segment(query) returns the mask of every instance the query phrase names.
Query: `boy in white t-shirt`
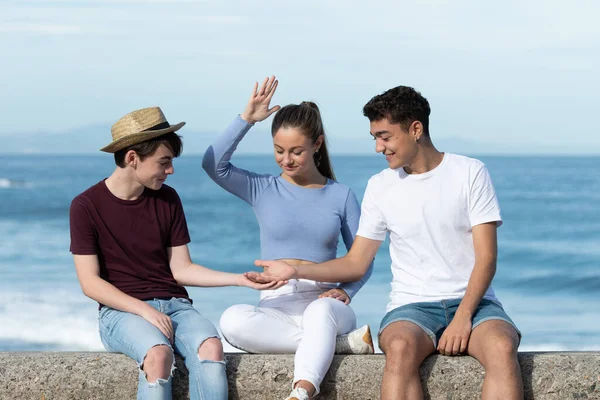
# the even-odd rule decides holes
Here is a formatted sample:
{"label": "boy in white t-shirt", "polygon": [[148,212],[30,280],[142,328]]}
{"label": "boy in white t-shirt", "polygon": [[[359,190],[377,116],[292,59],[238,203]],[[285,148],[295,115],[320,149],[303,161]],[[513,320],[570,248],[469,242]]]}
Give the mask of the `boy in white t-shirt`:
{"label": "boy in white t-shirt", "polygon": [[429,136],[430,103],[411,87],[399,86],[373,98],[364,106],[363,113],[370,121],[371,134],[376,142],[376,151],[385,155],[389,168],[370,178],[363,200],[359,229],[350,252],[344,257],[319,264],[294,266],[278,261],[256,261],[257,265],[265,268],[264,274],[247,273],[253,279],[309,279],[332,282],[355,281],[362,277],[389,231],[393,278],[390,302],[380,327],[379,345],[387,357],[381,390],[381,399],[421,399],[423,395],[418,369],[427,356],[437,351],[445,355],[469,354],[478,360],[486,370],[482,398],[487,399],[523,399],[523,387],[517,355],[520,333],[495,296],[491,283],[496,270],[497,246],[496,230],[502,223],[499,206],[489,174],[484,164],[478,160],[437,151]]}

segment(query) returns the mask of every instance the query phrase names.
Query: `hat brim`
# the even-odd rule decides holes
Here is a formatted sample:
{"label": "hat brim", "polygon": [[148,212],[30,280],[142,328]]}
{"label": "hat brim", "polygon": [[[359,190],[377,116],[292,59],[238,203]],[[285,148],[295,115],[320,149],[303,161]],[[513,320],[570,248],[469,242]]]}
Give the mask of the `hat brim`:
{"label": "hat brim", "polygon": [[127,147],[147,141],[163,135],[169,133],[174,132],[178,130],[185,125],[185,122],[181,122],[177,124],[164,129],[148,131],[144,131],[133,134],[128,135],[116,140],[112,142],[108,145],[100,149],[100,151],[110,153],[114,153]]}

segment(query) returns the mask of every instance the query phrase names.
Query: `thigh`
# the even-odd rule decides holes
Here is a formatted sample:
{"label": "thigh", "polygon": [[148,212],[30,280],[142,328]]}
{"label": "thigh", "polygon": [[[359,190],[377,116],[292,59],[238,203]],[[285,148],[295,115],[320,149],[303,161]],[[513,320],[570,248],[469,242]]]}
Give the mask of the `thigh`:
{"label": "thigh", "polygon": [[[421,329],[429,338],[434,348],[437,347],[437,343],[443,332],[446,327],[445,312],[440,302],[425,302],[423,303],[415,303],[402,306],[392,310],[385,315],[380,325],[379,336],[381,337],[386,328],[392,324],[399,322],[409,322]],[[411,326],[403,324],[402,326]]]}
{"label": "thigh", "polygon": [[354,312],[350,306],[341,301],[331,298],[321,298],[311,302],[303,313],[302,324],[303,330],[317,328],[315,325],[322,325],[333,321],[338,335],[345,334],[356,328],[356,317]]}
{"label": "thigh", "polygon": [[502,307],[498,302],[485,299],[482,299],[473,316],[472,320],[472,324],[473,330],[483,323],[488,321],[497,320],[503,321],[512,326],[520,339],[521,333],[514,322],[512,320],[507,314]]}
{"label": "thigh", "polygon": [[169,339],[156,327],[138,315],[113,309],[105,306],[100,310],[99,321],[100,337],[106,349],[110,351],[123,353],[137,361],[138,365],[141,365],[149,349],[158,345],[165,345],[171,348]]}
{"label": "thigh", "polygon": [[491,364],[517,356],[517,350],[520,339],[517,331],[512,325],[505,321],[500,319],[491,319],[479,324],[472,332],[469,341],[467,349],[468,354],[474,357],[485,367]]}
{"label": "thigh", "polygon": [[299,319],[277,308],[263,307],[242,304],[230,307],[225,311],[220,320],[221,330],[228,343],[235,347],[250,353],[291,353],[295,352],[302,336],[302,330],[299,325]]}
{"label": "thigh", "polygon": [[174,341],[175,351],[183,357],[192,356],[196,356],[198,350],[203,342],[210,338],[221,338],[215,326],[197,310],[193,306],[189,300],[185,299],[174,299],[169,302],[171,302],[169,315],[172,321],[174,333]]}

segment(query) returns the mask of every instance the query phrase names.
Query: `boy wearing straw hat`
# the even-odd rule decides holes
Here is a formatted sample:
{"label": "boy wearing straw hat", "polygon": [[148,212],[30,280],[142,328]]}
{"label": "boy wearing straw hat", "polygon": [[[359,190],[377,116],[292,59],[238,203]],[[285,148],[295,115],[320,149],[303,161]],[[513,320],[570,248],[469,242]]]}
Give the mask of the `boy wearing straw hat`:
{"label": "boy wearing straw hat", "polygon": [[226,371],[222,346],[216,327],[194,308],[184,286],[245,286],[257,289],[272,289],[284,284],[279,282],[255,283],[241,275],[217,271],[192,263],[187,246],[190,239],[181,202],[175,190],[163,183],[174,172],[173,159],[182,153],[182,140],[176,133],[185,123],[170,125],[159,107],[153,107],[130,112],[112,126],[112,142],[100,150],[113,154],[117,167],[109,177],[94,185],[73,199],[70,210],[71,248],[79,281],[85,295],[97,301],[100,305],[99,318],[100,337],[107,350],[123,353],[136,360],[139,366],[138,399],[171,399],[171,383],[174,366],[174,352],[182,356],[190,375],[189,388],[191,399],[226,399],[228,395]]}

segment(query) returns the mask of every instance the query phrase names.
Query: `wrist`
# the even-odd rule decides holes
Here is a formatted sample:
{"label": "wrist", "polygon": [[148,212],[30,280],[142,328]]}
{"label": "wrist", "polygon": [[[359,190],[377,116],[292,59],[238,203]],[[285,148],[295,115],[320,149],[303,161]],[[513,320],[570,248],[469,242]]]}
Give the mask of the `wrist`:
{"label": "wrist", "polygon": [[244,278],[243,274],[235,274],[234,284],[232,285],[237,286],[245,286],[244,282]]}
{"label": "wrist", "polygon": [[291,266],[294,272],[293,271],[293,275],[291,279],[302,279],[302,278],[299,271],[298,266],[294,265]]}
{"label": "wrist", "polygon": [[146,318],[149,314],[151,312],[155,310],[153,307],[146,303],[142,301],[142,304],[139,310],[139,311],[138,315],[143,318]]}
{"label": "wrist", "polygon": [[466,309],[460,309],[460,307],[458,308],[456,312],[454,318],[455,319],[466,319],[471,320],[473,315],[473,313]]}
{"label": "wrist", "polygon": [[240,114],[240,116],[243,120],[252,125],[256,123],[257,121],[251,118],[247,115],[244,113]]}

